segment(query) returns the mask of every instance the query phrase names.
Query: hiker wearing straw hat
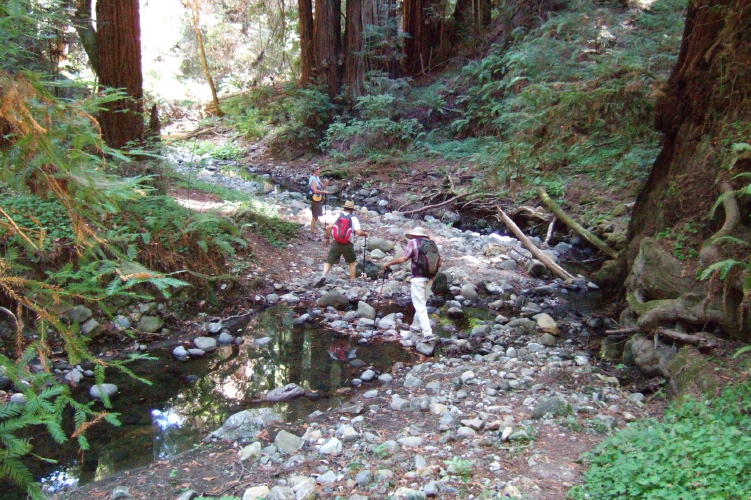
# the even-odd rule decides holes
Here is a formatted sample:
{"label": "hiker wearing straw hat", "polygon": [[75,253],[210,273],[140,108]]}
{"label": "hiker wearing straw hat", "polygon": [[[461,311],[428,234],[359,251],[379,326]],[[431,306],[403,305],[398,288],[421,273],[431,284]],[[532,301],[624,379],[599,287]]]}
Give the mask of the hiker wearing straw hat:
{"label": "hiker wearing straw hat", "polygon": [[410,240],[402,256],[384,264],[384,274],[390,266],[411,260],[411,297],[415,312],[414,318],[411,329],[422,331],[423,341],[428,342],[435,340],[427,311],[427,303],[434,278],[440,265],[440,258],[436,245],[430,238],[426,230],[421,227],[416,227],[405,232],[405,237]]}
{"label": "hiker wearing straw hat", "polygon": [[343,206],[343,211],[332,225],[326,227],[324,244],[328,244],[331,240],[331,244],[321,278],[315,284],[316,288],[324,285],[326,281],[326,277],[330,270],[332,265],[338,263],[343,255],[349,267],[350,279],[356,279],[356,257],[352,240],[353,235],[361,236],[367,238],[368,233],[362,230],[358,218],[354,215],[355,205],[353,201],[347,200]]}
{"label": "hiker wearing straw hat", "polygon": [[329,183],[328,179],[320,180],[321,167],[317,164],[313,164],[313,172],[308,181],[309,194],[309,198],[311,202],[311,217],[309,238],[313,240],[321,239],[315,234],[318,218],[322,217],[328,191],[325,190]]}

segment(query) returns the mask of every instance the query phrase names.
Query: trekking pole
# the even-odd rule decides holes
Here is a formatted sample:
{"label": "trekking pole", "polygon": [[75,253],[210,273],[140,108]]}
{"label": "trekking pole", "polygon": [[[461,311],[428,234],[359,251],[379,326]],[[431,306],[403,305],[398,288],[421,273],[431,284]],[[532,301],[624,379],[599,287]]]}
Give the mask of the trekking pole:
{"label": "trekking pole", "polygon": [[324,233],[323,237],[325,238],[326,234],[327,223],[326,214],[327,194],[325,193],[321,196],[323,196],[323,227]]}
{"label": "trekking pole", "polygon": [[379,293],[375,309],[375,313],[374,322],[371,332],[371,338],[374,334],[374,332],[377,320],[379,306],[383,288],[384,286],[388,268],[386,268],[383,272],[382,282]]}
{"label": "trekking pole", "polygon": [[365,236],[363,247],[363,253],[362,270],[362,274],[366,274],[366,260],[367,240],[367,236]]}

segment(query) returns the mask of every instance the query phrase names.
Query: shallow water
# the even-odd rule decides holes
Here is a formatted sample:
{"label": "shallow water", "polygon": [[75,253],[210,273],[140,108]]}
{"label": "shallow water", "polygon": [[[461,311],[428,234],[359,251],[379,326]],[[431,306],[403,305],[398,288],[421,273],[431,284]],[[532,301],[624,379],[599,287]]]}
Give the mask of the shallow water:
{"label": "shallow water", "polygon": [[[361,345],[350,339],[315,326],[292,327],[294,311],[278,305],[261,313],[242,327],[243,345],[224,346],[204,358],[180,362],[171,357],[171,349],[148,353],[157,359],[139,362],[130,367],[137,375],[151,381],[152,385],[139,383],[119,373],[109,374],[107,381],[119,385],[120,393],[113,401],[113,411],[120,413],[121,427],[99,424],[88,432],[91,449],[80,456],[74,443],[58,446],[37,442],[36,453],[60,461],[57,465],[36,471],[47,491],[58,491],[66,486],[91,482],[116,472],[172,457],[193,447],[231,415],[244,409],[271,406],[288,421],[304,419],[314,410],[325,410],[340,403],[335,390],[351,384],[366,368],[352,366],[352,361],[358,359],[378,372],[386,372],[395,361],[409,361],[411,355],[396,343],[373,342]],[[266,391],[295,382],[311,396],[286,402],[272,403],[261,400]],[[264,337],[272,339],[266,346],[258,347],[254,340]],[[87,385],[78,391],[82,400],[88,397]]]}

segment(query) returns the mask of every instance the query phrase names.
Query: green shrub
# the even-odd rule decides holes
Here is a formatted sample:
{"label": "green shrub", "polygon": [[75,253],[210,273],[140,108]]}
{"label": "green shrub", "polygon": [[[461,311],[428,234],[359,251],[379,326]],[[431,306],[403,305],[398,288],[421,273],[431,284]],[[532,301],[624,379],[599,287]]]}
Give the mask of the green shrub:
{"label": "green shrub", "polygon": [[569,497],[577,500],[590,499],[602,500],[657,499],[747,499],[751,486],[751,461],[746,459],[751,442],[751,384],[746,382],[734,387],[727,388],[717,400],[703,401],[687,398],[673,405],[662,421],[650,420],[631,425],[602,443],[584,458],[589,467],[585,475],[585,484],[571,490]]}

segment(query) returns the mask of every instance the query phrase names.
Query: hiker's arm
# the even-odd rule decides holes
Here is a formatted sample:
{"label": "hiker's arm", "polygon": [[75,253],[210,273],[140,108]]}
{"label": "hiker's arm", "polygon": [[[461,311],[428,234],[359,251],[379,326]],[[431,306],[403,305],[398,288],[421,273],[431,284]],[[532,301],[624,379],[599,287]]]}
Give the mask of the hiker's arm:
{"label": "hiker's arm", "polygon": [[[318,182],[313,181],[311,182],[310,183],[310,187],[312,191],[316,194],[328,194],[328,192],[324,189],[319,189],[318,186]],[[321,181],[321,185],[325,187],[328,186],[328,180],[323,180],[325,181]]]}
{"label": "hiker's arm", "polygon": [[355,234],[362,237],[368,237],[368,233],[362,230],[358,230],[354,232],[356,233]]}
{"label": "hiker's arm", "polygon": [[384,268],[387,268],[393,265],[405,263],[408,259],[411,256],[407,255],[393,260],[384,264]]}

